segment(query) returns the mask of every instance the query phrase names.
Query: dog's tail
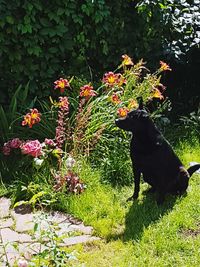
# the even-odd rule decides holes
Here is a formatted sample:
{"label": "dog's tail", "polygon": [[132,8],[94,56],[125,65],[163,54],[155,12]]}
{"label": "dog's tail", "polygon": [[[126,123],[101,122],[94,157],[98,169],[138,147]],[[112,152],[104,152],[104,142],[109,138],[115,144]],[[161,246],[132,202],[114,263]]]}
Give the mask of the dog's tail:
{"label": "dog's tail", "polygon": [[200,164],[196,164],[194,165],[189,167],[187,170],[190,176],[191,177],[193,173],[199,169],[200,168]]}

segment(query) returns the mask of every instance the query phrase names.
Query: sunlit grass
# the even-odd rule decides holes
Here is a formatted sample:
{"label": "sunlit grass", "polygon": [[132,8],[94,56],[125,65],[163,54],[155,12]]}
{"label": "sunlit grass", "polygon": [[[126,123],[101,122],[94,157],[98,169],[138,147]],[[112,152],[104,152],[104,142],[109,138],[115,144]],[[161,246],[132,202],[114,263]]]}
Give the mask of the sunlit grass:
{"label": "sunlit grass", "polygon": [[[93,226],[94,230],[94,234],[102,238],[101,240],[91,244],[83,245],[79,245],[67,248],[70,251],[76,251],[78,260],[68,266],[103,267],[146,267],[174,266],[195,267],[200,266],[199,248],[200,246],[200,174],[194,174],[191,179],[186,195],[181,197],[167,196],[163,206],[157,206],[154,195],[147,195],[145,191],[148,187],[147,184],[142,184],[139,200],[129,203],[125,201],[131,194],[133,190],[133,186],[129,187],[113,188],[110,184],[102,183],[101,171],[92,169],[84,160],[80,160],[77,166],[77,172],[87,186],[85,192],[79,195],[70,195],[62,193],[58,194],[57,201],[53,207],[72,214],[76,217],[84,221],[85,224]],[[187,168],[190,161],[200,162],[200,146],[197,139],[193,138],[175,144],[174,148]],[[6,192],[5,186],[1,184],[0,189],[0,194]]]}
{"label": "sunlit grass", "polygon": [[[102,241],[92,245],[80,246],[76,248],[79,253],[79,260],[85,264],[84,266],[114,266],[119,267],[134,266],[138,267],[143,266],[200,266],[199,248],[200,244],[200,179],[200,175],[194,174],[192,178],[186,195],[181,197],[168,196],[163,206],[157,206],[154,196],[145,195],[146,184],[142,184],[142,191],[139,197],[139,200],[132,203],[126,203],[125,200],[132,192],[132,188],[126,187],[120,190],[115,190],[108,186],[100,185],[93,190],[89,186],[87,192],[78,198],[71,199],[70,210],[80,217],[87,223],[93,225],[96,234],[103,237]],[[200,162],[200,147],[197,140],[192,140],[191,143],[187,141],[180,143],[175,147],[176,151],[186,166],[192,161]]]}

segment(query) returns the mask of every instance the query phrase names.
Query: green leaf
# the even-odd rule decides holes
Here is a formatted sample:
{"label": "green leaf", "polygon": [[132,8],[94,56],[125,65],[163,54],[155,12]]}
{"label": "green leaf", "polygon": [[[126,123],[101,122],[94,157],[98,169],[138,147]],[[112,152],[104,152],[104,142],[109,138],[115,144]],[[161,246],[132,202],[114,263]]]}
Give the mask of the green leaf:
{"label": "green leaf", "polygon": [[7,133],[9,126],[7,117],[5,112],[2,106],[0,106],[0,119],[1,117],[0,123],[0,127],[1,131]]}
{"label": "green leaf", "polygon": [[33,227],[34,232],[36,232],[38,230],[39,226],[38,222],[37,224],[36,222],[34,225],[34,229]]}
{"label": "green leaf", "polygon": [[59,16],[64,14],[65,13],[65,9],[63,8],[58,8],[57,12],[57,16],[58,14]]}
{"label": "green leaf", "polygon": [[14,24],[14,18],[11,16],[7,16],[6,19],[6,21],[10,24]]}
{"label": "green leaf", "polygon": [[24,90],[22,92],[20,100],[21,100],[21,101],[22,106],[25,102],[27,98],[29,90],[29,88],[30,80],[26,85]]}
{"label": "green leaf", "polygon": [[14,98],[12,103],[11,108],[10,121],[12,122],[14,118],[17,111],[17,100],[18,99]]}

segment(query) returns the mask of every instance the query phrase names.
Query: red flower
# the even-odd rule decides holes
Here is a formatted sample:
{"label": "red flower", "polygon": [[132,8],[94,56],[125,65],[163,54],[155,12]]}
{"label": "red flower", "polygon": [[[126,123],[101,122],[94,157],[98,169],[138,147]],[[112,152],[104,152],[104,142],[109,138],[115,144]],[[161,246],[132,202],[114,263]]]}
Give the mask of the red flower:
{"label": "red flower", "polygon": [[121,103],[121,100],[120,100],[118,95],[115,93],[111,96],[111,101],[113,104],[117,104],[116,105]]}
{"label": "red flower", "polygon": [[104,76],[102,80],[102,82],[106,85],[110,87],[117,86],[115,85],[121,86],[126,82],[124,77],[119,73],[116,73],[116,74],[110,71],[110,72],[104,74]]}
{"label": "red flower", "polygon": [[160,66],[161,64],[160,70],[163,71],[168,71],[166,70],[172,71],[172,70],[168,64],[162,61],[160,61]]}
{"label": "red flower", "polygon": [[117,115],[120,117],[125,117],[129,111],[128,108],[124,107],[126,108],[119,108],[117,111]]}
{"label": "red flower", "polygon": [[60,78],[60,79],[55,81],[54,83],[55,85],[54,89],[60,89],[60,93],[63,93],[65,88],[68,87],[70,87],[69,81],[66,79]]}
{"label": "red flower", "polygon": [[22,122],[22,126],[28,125],[30,129],[31,128],[32,128],[33,125],[40,122],[41,118],[40,120],[41,115],[35,107],[34,109],[30,109],[30,113],[28,113],[24,116],[24,120]]}
{"label": "red flower", "polygon": [[96,96],[98,94],[93,90],[93,86],[92,86],[88,84],[89,85],[85,85],[80,88],[81,92],[80,90],[80,96],[82,97],[86,97],[84,98],[88,99],[92,96]]}

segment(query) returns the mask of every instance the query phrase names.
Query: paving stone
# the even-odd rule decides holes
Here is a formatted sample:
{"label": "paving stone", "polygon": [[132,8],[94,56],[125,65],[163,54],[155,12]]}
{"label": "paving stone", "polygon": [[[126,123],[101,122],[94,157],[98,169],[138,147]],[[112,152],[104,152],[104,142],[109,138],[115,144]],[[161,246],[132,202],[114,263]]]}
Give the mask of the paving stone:
{"label": "paving stone", "polygon": [[[13,266],[14,262],[22,256],[27,259],[31,259],[32,255],[37,254],[45,249],[50,245],[48,235],[47,237],[43,236],[42,237],[43,244],[40,244],[38,240],[40,239],[43,234],[49,231],[55,232],[59,237],[63,239],[60,246],[69,246],[82,243],[91,242],[96,240],[100,240],[100,238],[92,236],[93,228],[89,226],[85,226],[81,221],[68,214],[65,214],[61,212],[43,213],[45,212],[25,213],[29,210],[20,208],[21,209],[10,210],[11,200],[4,198],[0,198],[0,231],[3,243],[6,248],[6,253],[10,266]],[[0,246],[0,267],[6,266],[6,259],[5,252],[2,246]],[[36,222],[36,220],[39,225],[39,227],[34,234],[33,230]],[[27,231],[31,231],[28,235]],[[17,243],[17,249],[15,248]]]}
{"label": "paving stone", "polygon": [[34,243],[27,243],[19,244],[19,251],[20,255],[22,255],[27,259],[31,258],[31,255],[35,255],[39,253],[40,252],[44,251],[47,247],[45,245],[41,244],[38,242]]}
{"label": "paving stone", "polygon": [[78,231],[87,235],[91,235],[93,230],[94,229],[90,226],[85,226],[82,224],[78,224],[80,225],[70,225],[69,228],[73,231]]}
{"label": "paving stone", "polygon": [[33,222],[34,216],[32,213],[28,214],[20,214],[16,213],[13,209],[11,212],[11,214],[15,221],[15,229],[17,232],[21,232],[32,231],[34,227],[35,223]]}
{"label": "paving stone", "polygon": [[3,243],[10,242],[14,242],[18,241],[18,233],[14,231],[9,228],[5,228],[0,230],[1,231],[1,235]]}
{"label": "paving stone", "polygon": [[22,233],[23,234],[18,234],[18,239],[20,243],[30,242],[31,244],[33,241],[33,237],[32,239],[31,235]]}
{"label": "paving stone", "polygon": [[0,266],[2,267],[7,266],[9,265],[6,265],[7,260],[11,267],[12,266],[13,266],[16,261],[20,258],[20,255],[16,248],[11,244],[7,244],[5,248],[6,252],[6,254],[5,256],[5,252],[1,258],[0,262]]}
{"label": "paving stone", "polygon": [[0,219],[0,229],[4,228],[13,227],[14,223],[13,219],[11,218],[3,218],[5,219]]}
{"label": "paving stone", "polygon": [[100,240],[100,238],[88,235],[83,235],[79,236],[65,238],[63,239],[63,243],[59,245],[64,246],[69,246],[82,243],[92,242],[98,240]]}
{"label": "paving stone", "polygon": [[20,243],[27,242],[32,242],[32,237],[30,235],[26,234],[19,234],[18,232],[14,231],[9,228],[3,228],[5,229],[1,229],[1,234],[2,240],[4,244],[11,242],[22,242]]}
{"label": "paving stone", "polygon": [[2,197],[1,199],[0,197],[0,219],[4,218],[9,216],[10,212],[9,210],[11,205],[11,200],[7,198]]}
{"label": "paving stone", "polygon": [[52,222],[52,223],[57,224],[63,223],[67,221],[69,222],[70,215],[62,213],[63,212],[53,211],[55,212],[51,212],[48,216],[49,220],[53,221]]}

